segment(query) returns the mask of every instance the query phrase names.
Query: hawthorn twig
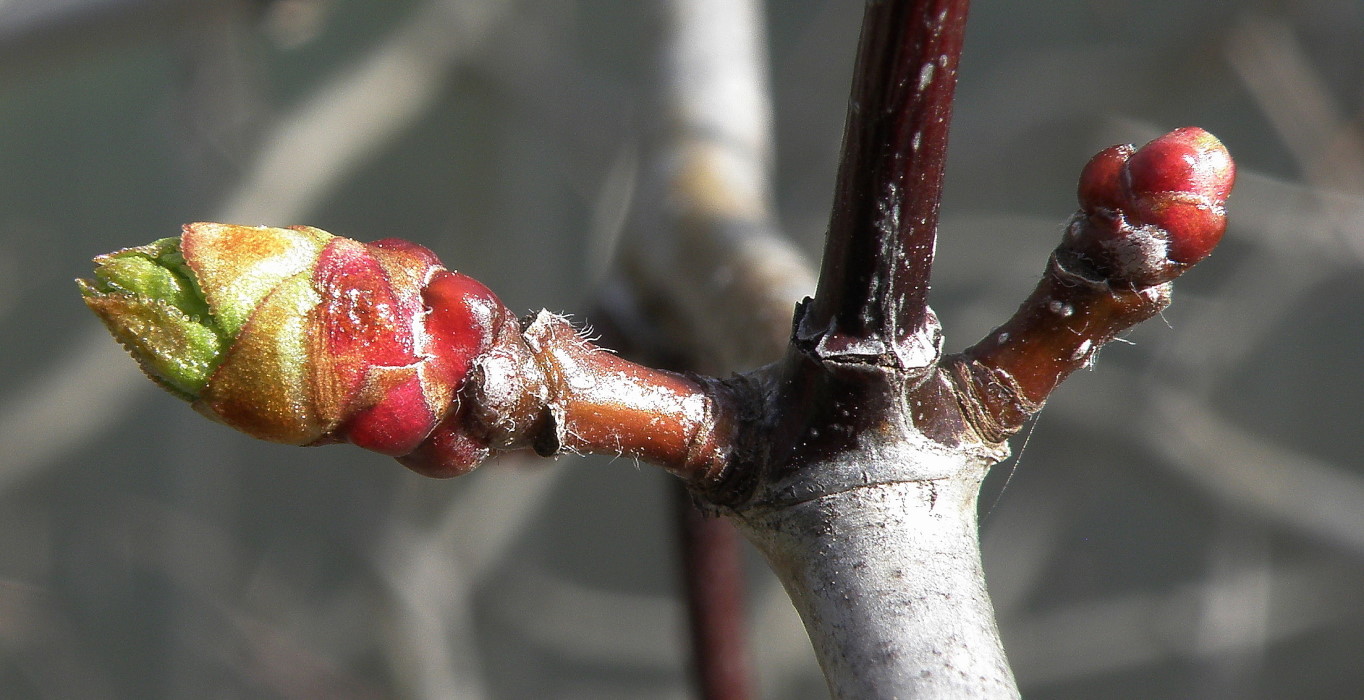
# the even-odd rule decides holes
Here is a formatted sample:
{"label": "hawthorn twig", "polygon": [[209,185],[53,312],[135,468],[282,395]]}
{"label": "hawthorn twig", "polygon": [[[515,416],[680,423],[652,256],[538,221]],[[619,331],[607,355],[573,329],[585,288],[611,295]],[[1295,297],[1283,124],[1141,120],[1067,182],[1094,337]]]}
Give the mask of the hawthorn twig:
{"label": "hawthorn twig", "polygon": [[564,318],[542,311],[523,329],[506,329],[493,350],[480,360],[464,394],[471,399],[473,416],[495,449],[534,449],[543,456],[563,452],[612,454],[636,458],[665,468],[696,488],[704,489],[718,481],[728,467],[737,416],[737,396],[726,386],[716,381],[643,367],[590,343]]}
{"label": "hawthorn twig", "polygon": [[1163,135],[1138,150],[1129,145],[1108,148],[1093,157],[1080,176],[1080,211],[1073,216],[1036,289],[1005,324],[962,353],[943,362],[961,393],[962,405],[975,429],[989,442],[1002,442],[1040,408],[1054,388],[1072,372],[1090,363],[1099,348],[1130,327],[1158,313],[1170,303],[1171,281],[1212,252],[1226,228],[1225,202],[1234,183],[1235,167],[1223,145],[1202,129],[1188,127]]}
{"label": "hawthorn twig", "polygon": [[802,336],[821,334],[824,353],[892,358],[901,367],[923,367],[936,359],[936,348],[932,346],[927,296],[935,242],[949,123],[968,4],[966,0],[934,0],[930,1],[869,3],[862,30],[829,231],[816,297],[802,323]]}
{"label": "hawthorn twig", "polygon": [[[132,350],[152,378],[214,417],[258,437],[302,446],[347,441],[396,457],[424,474],[457,476],[496,450],[603,452],[649,460],[682,477],[708,507],[733,517],[768,557],[802,614],[835,696],[914,694],[1014,697],[1018,691],[1004,656],[980,565],[975,509],[981,478],[1006,453],[1001,441],[1096,346],[1164,305],[1170,280],[1209,252],[1224,228],[1222,205],[1231,184],[1231,163],[1215,139],[1195,128],[1176,131],[1138,151],[1118,146],[1098,154],[1081,176],[1081,205],[1038,290],[1005,328],[963,354],[939,364],[940,333],[926,304],[949,114],[966,2],[890,2],[869,4],[828,248],[817,297],[800,308],[796,334],[783,360],[726,382],[644,368],[593,347],[563,318],[544,313],[522,326],[492,292],[471,278],[449,271],[422,246],[392,238],[364,244],[316,230],[191,224],[182,236],[99,257],[94,280],[80,281],[87,303]],[[728,168],[741,157],[726,144],[684,137],[660,183],[680,196],[656,201],[684,240],[755,263],[744,225],[764,222],[761,168]],[[721,297],[704,291],[680,297],[678,317],[690,318]],[[735,291],[693,278],[690,286]]]}

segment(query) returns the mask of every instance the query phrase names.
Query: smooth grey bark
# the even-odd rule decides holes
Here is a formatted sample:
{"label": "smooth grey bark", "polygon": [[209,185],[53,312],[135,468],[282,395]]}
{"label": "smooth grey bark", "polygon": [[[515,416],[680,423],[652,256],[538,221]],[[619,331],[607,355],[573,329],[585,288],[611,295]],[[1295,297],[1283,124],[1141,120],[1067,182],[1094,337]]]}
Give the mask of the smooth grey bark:
{"label": "smooth grey bark", "polygon": [[[1018,697],[1016,684],[1003,652],[981,568],[976,505],[979,485],[989,467],[1005,457],[1005,448],[980,442],[968,428],[930,437],[916,427],[914,393],[927,383],[941,390],[947,385],[934,368],[941,351],[936,321],[928,310],[926,332],[909,340],[924,351],[910,354],[914,367],[887,368],[853,356],[826,355],[819,342],[826,328],[800,333],[786,360],[757,371],[759,391],[797,417],[812,397],[826,408],[879,416],[880,426],[855,431],[854,442],[811,451],[810,442],[830,441],[802,425],[771,425],[746,466],[759,484],[739,502],[718,506],[766,556],[802,617],[832,693],[837,698]],[[636,211],[652,213],[636,219],[648,234],[626,240],[626,269],[635,288],[667,300],[687,342],[725,366],[774,358],[791,340],[790,305],[813,287],[811,271],[769,224],[766,89],[756,38],[758,12],[755,0],[671,0],[662,99],[665,123]],[[730,271],[724,278],[771,280],[764,295],[711,283],[696,270]],[[791,381],[814,366],[828,370],[804,388]],[[839,409],[838,391],[875,386]],[[728,348],[746,337],[754,347]],[[945,422],[961,427],[959,416]]]}
{"label": "smooth grey bark", "polygon": [[989,468],[1007,456],[1007,447],[978,439],[950,400],[951,382],[932,360],[928,367],[903,369],[872,364],[847,356],[824,356],[814,342],[795,343],[784,360],[762,371],[767,384],[761,390],[772,405],[822,405],[814,417],[792,413],[768,426],[764,443],[753,448],[761,475],[750,497],[727,512],[746,537],[762,551],[802,617],[831,691],[835,698],[1017,698],[1019,691],[1002,647],[981,564],[977,520],[978,489]]}
{"label": "smooth grey bark", "polygon": [[976,520],[978,479],[960,475],[936,480],[885,483],[846,491],[785,507],[748,512],[734,520],[750,540],[764,553],[801,615],[834,698],[946,697],[1003,698],[1019,696],[1004,654],[981,569]]}

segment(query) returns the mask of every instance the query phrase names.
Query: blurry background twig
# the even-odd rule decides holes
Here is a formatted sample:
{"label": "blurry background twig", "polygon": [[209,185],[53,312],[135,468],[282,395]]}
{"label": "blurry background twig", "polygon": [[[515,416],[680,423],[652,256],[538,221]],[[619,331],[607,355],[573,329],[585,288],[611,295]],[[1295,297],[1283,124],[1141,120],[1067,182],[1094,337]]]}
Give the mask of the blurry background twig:
{"label": "blurry background twig", "polygon": [[[208,424],[149,387],[82,308],[71,284],[92,254],[177,231],[181,222],[221,217],[241,223],[314,224],[347,236],[414,238],[489,283],[515,309],[586,310],[614,240],[638,236],[654,125],[659,13],[647,3],[303,0],[249,1],[0,0],[0,341],[9,372],[0,390],[0,687],[6,697],[654,697],[686,697],[685,638],[669,534],[667,477],[620,462],[491,465],[453,482],[429,482],[357,449],[280,449]],[[1364,560],[1358,519],[1364,470],[1356,445],[1363,410],[1364,168],[1360,154],[1363,4],[1210,2],[1084,4],[1060,14],[978,3],[966,37],[932,300],[956,351],[1002,320],[1033,283],[1071,210],[1078,167],[1098,148],[1197,123],[1226,141],[1242,169],[1223,248],[1183,282],[1163,323],[1149,323],[1099,357],[1104,371],[1076,377],[1048,403],[1002,497],[1007,463],[984,496],[986,565],[1007,645],[1028,697],[1338,697],[1359,687],[1364,636]],[[860,8],[856,3],[773,0],[766,10],[774,176],[763,219],[813,256],[826,224]],[[765,697],[824,697],[823,683],[785,596],[755,561],[750,572],[755,661]],[[663,283],[722,288],[690,274]]]}

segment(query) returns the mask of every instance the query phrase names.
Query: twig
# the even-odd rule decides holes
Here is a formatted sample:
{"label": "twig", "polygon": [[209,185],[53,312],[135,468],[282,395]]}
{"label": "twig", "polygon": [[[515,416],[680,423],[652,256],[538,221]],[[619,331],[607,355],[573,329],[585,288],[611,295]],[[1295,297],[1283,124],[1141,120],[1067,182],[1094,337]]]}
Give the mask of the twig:
{"label": "twig", "polygon": [[[673,505],[675,530],[679,547],[682,581],[687,602],[692,674],[701,698],[708,700],[744,700],[753,694],[745,608],[745,581],[740,537],[729,520],[706,515],[697,506],[694,495],[684,482],[675,481],[667,485]],[[634,357],[648,360],[653,365],[678,367],[686,365],[687,357],[664,342],[656,324],[646,321],[630,301],[628,293],[617,288],[611,296],[599,299],[605,322],[595,326],[611,344]]]}
{"label": "twig", "polygon": [[1160,411],[1150,411],[1149,443],[1159,449],[1172,468],[1218,498],[1318,538],[1364,557],[1364,481],[1344,469],[1274,444],[1213,414],[1205,405],[1172,389],[1153,391],[1152,404],[1160,407]]}
{"label": "twig", "polygon": [[32,69],[36,64],[70,58],[73,52],[96,51],[169,29],[188,14],[215,10],[224,3],[214,0],[45,0],[41,2],[7,3],[0,9],[0,74],[9,77],[13,73]]}
{"label": "twig", "polygon": [[[511,552],[510,540],[523,536],[569,471],[516,469],[515,458],[504,458],[506,467],[495,481],[473,479],[456,493],[436,522],[420,530],[400,519],[391,520],[387,536],[378,539],[372,551],[374,572],[384,584],[393,626],[383,650],[405,693],[424,698],[456,697],[481,698],[489,695],[483,676],[480,646],[474,632],[475,595]],[[412,511],[399,505],[397,512]]]}
{"label": "twig", "polygon": [[445,77],[454,66],[478,50],[481,39],[498,23],[508,3],[493,2],[451,3],[444,0],[429,0],[388,36],[385,42],[312,93],[300,105],[282,116],[261,141],[262,148],[255,156],[244,177],[218,209],[217,220],[234,223],[293,222],[307,215],[328,191],[424,112],[443,88]]}
{"label": "twig", "polygon": [[998,442],[1017,431],[1067,375],[1090,363],[1098,349],[1132,326],[1158,313],[1170,303],[1171,281],[1212,252],[1226,228],[1225,202],[1234,182],[1235,168],[1224,146],[1205,131],[1193,127],[1172,131],[1137,149],[1129,145],[1112,146],[1093,157],[1080,175],[1079,198],[1081,209],[1072,218],[1037,287],[1005,324],[945,364],[963,397],[962,405],[975,429],[989,442]]}
{"label": "twig", "polygon": [[[1055,610],[1013,620],[1007,629],[1022,683],[1034,688],[1084,677],[1128,671],[1168,663],[1172,656],[1193,662],[1237,651],[1239,646],[1290,639],[1315,631],[1356,623],[1364,616],[1364,605],[1355,586],[1341,583],[1353,577],[1328,564],[1312,562],[1268,571],[1249,568],[1181,586],[1164,593],[1133,593],[1066,605]],[[1198,645],[1190,613],[1218,589],[1250,589],[1267,586],[1273,610],[1263,640],[1229,637],[1210,645]]]}
{"label": "twig", "polygon": [[801,336],[819,339],[823,354],[891,358],[901,367],[924,367],[937,358],[927,301],[957,67],[969,2],[938,0],[930,2],[870,2],[864,20],[830,226],[815,302],[802,320]]}
{"label": "twig", "polygon": [[1307,180],[1320,189],[1364,193],[1364,138],[1356,125],[1345,118],[1344,112],[1311,63],[1305,48],[1285,22],[1250,14],[1238,21],[1227,40],[1226,55],[1232,69],[1259,105],[1289,149]]}

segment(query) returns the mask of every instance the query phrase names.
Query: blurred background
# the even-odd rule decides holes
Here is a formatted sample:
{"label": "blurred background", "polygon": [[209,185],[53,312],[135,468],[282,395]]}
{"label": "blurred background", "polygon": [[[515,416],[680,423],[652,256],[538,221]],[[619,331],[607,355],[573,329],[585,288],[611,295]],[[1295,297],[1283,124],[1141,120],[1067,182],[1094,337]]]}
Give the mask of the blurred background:
{"label": "blurred background", "polygon": [[[609,263],[650,128],[659,26],[655,4],[575,0],[0,0],[0,462],[0,695],[9,698],[688,698],[685,637],[665,475],[622,459],[503,460],[455,481],[426,481],[382,457],[347,447],[296,449],[258,443],[204,420],[149,384],[83,306],[73,284],[93,255],[174,234],[185,221],[312,225],[355,238],[410,237],[491,286],[516,310],[586,311]],[[1008,652],[1028,698],[1325,698],[1353,696],[1364,678],[1364,464],[1357,445],[1364,431],[1364,130],[1364,3],[1357,1],[979,2],[966,38],[932,301],[957,351],[1005,318],[1033,285],[1071,210],[1079,167],[1098,149],[1196,123],[1223,138],[1241,166],[1229,233],[1219,252],[1178,284],[1173,307],[1102,352],[1096,370],[1073,376],[990,479],[982,499],[986,566]],[[766,13],[781,225],[814,258],[825,226],[862,4],[840,0],[772,0]],[[827,697],[799,622],[775,580],[750,556],[752,643],[764,697]]]}

